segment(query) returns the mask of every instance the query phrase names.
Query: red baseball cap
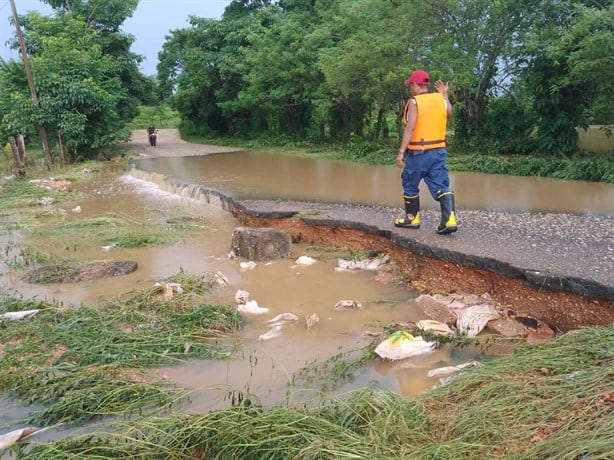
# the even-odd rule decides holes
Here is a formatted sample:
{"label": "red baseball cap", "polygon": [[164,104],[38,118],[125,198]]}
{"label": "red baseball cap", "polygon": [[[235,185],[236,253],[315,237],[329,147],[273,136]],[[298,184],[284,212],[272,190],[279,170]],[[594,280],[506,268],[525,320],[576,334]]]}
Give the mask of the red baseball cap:
{"label": "red baseball cap", "polygon": [[422,70],[416,70],[410,75],[408,79],[406,79],[404,83],[406,86],[412,84],[424,85],[428,85],[430,81],[429,75],[426,71]]}

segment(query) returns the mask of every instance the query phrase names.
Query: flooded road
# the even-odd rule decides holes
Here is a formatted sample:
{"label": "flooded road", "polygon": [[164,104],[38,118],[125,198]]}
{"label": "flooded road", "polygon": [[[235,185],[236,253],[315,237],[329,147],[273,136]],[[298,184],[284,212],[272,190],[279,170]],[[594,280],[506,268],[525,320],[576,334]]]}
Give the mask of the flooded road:
{"label": "flooded road", "polygon": [[[10,232],[0,236],[0,244],[4,249],[8,243],[42,248],[54,255],[85,261],[98,260],[136,260],[139,268],[133,274],[78,283],[32,285],[21,281],[22,272],[0,263],[0,282],[3,288],[15,289],[27,298],[52,299],[77,306],[81,304],[97,305],[131,291],[150,288],[157,281],[184,271],[192,274],[220,271],[230,282],[214,289],[212,302],[235,306],[234,294],[240,289],[250,291],[250,297],[270,311],[263,315],[244,315],[246,322],[240,333],[240,347],[228,361],[193,360],[177,366],[151,370],[151,376],[194,389],[187,411],[196,413],[229,405],[228,394],[233,391],[251,395],[265,405],[304,401],[321,396],[319,383],[297,379],[294,385],[288,385],[305,366],[324,362],[339,353],[358,350],[373,341],[366,331],[381,331],[382,325],[423,319],[414,301],[417,294],[399,286],[380,284],[372,271],[337,271],[337,258],[323,248],[313,248],[303,244],[293,244],[291,258],[259,263],[252,270],[241,269],[241,259],[228,259],[233,231],[239,224],[232,216],[215,206],[163,192],[155,184],[118,172],[111,174],[100,174],[87,187],[75,183],[75,201],[65,204],[67,210],[80,205],[81,213],[65,213],[65,222],[73,222],[103,216],[128,218],[136,225],[164,221],[175,216],[199,218],[202,224],[198,230],[184,234],[168,245],[127,249],[104,250],[97,241],[70,241],[54,240],[44,233],[44,217],[33,233]],[[374,382],[404,395],[415,395],[438,383],[438,379],[425,376],[429,369],[473,359],[477,356],[445,347],[400,366],[392,365],[375,360],[357,372],[355,379],[326,389],[335,395]],[[267,331],[266,321],[283,312],[293,312],[302,320],[283,329],[280,337],[261,342],[258,337]],[[1,424],[10,426],[15,420],[28,416],[29,407],[15,407],[8,400],[0,400],[3,407]],[[333,306],[341,299],[354,299],[365,307],[360,311],[334,311]],[[318,259],[313,266],[298,266],[295,260],[304,254]],[[315,327],[307,329],[304,318],[315,312],[321,320]],[[49,440],[65,436],[61,432],[49,431]]]}
{"label": "flooded road", "polygon": [[[190,183],[201,184],[208,188],[219,190],[237,199],[289,199],[334,202],[347,202],[402,207],[402,192],[400,184],[400,170],[395,167],[363,165],[345,162],[321,160],[264,152],[242,151],[237,152],[177,158],[156,158],[138,161],[138,170],[158,173]],[[457,207],[461,209],[546,211],[575,213],[589,215],[614,215],[614,185],[602,183],[462,172],[451,173],[451,188],[455,191]],[[424,209],[439,207],[421,183],[421,204]]]}

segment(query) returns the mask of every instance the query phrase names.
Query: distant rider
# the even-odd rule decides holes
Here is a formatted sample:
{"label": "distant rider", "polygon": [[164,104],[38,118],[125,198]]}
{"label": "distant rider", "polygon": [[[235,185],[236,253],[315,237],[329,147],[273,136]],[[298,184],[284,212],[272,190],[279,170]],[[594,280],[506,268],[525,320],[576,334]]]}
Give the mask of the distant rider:
{"label": "distant rider", "polygon": [[157,131],[154,125],[155,124],[150,124],[148,128],[147,129],[148,134],[148,138],[150,145],[155,146],[157,142]]}

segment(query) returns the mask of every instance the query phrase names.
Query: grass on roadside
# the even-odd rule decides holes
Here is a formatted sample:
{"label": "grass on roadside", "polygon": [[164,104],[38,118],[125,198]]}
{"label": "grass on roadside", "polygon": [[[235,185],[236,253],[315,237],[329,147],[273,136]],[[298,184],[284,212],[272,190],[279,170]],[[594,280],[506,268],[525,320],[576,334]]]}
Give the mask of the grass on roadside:
{"label": "grass on roadside", "polygon": [[[122,415],[134,409],[168,404],[177,397],[178,392],[159,383],[150,383],[128,378],[148,368],[179,363],[191,358],[226,359],[235,348],[236,331],[241,327],[241,319],[234,308],[207,303],[214,278],[208,274],[191,275],[182,272],[146,290],[134,292],[100,307],[82,306],[78,308],[54,303],[25,300],[6,294],[0,303],[0,312],[40,309],[34,320],[0,322],[0,392],[20,398],[29,403],[49,405],[44,411],[35,413],[31,421],[41,424],[76,421],[103,415]],[[184,292],[171,297],[165,296],[164,282],[180,283]]]}
{"label": "grass on roadside", "polygon": [[568,333],[547,344],[521,347],[515,353],[462,373],[443,386],[415,398],[404,398],[376,387],[367,387],[340,398],[331,399],[318,407],[278,407],[266,409],[251,405],[249,399],[239,406],[198,415],[176,414],[166,417],[147,417],[120,425],[116,432],[68,438],[51,444],[35,445],[28,459],[113,458],[299,458],[338,459],[405,458],[428,459],[504,458],[605,459],[614,451],[612,398],[614,375],[614,326],[579,330]]}

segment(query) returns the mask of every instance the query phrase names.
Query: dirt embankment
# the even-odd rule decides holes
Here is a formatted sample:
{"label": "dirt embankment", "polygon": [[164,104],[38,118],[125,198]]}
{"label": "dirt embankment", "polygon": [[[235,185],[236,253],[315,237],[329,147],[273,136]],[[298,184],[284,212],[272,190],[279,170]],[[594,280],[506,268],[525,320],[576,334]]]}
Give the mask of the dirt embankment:
{"label": "dirt embankment", "polygon": [[378,251],[389,254],[396,264],[402,281],[411,289],[424,293],[447,293],[460,292],[478,294],[489,293],[493,299],[503,307],[536,318],[556,329],[566,331],[592,325],[608,325],[614,323],[614,302],[603,300],[586,298],[575,294],[545,290],[537,290],[518,279],[510,279],[485,270],[475,269],[433,258],[417,255],[404,248],[400,248],[387,238],[352,229],[308,225],[299,218],[276,219],[255,217],[238,212],[237,217],[247,226],[268,226],[282,229],[290,234],[295,242],[307,242],[324,246],[342,246],[357,250]]}

